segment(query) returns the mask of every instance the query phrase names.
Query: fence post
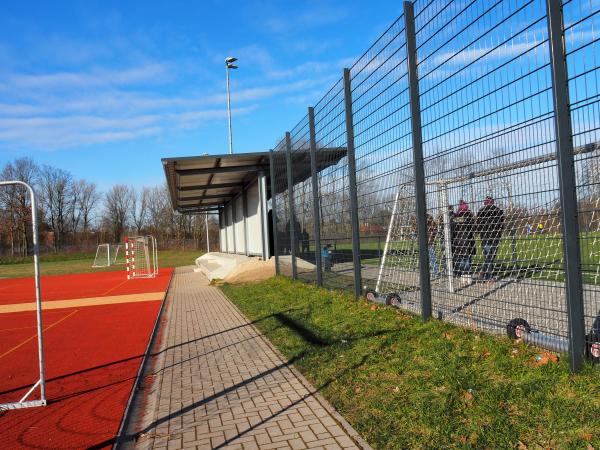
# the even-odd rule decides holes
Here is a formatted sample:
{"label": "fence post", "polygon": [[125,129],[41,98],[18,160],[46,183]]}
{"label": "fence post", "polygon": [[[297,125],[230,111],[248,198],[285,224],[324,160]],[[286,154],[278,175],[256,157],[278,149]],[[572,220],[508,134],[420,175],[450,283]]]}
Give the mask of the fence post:
{"label": "fence post", "polygon": [[428,238],[424,166],[422,144],[420,103],[419,94],[419,82],[417,73],[416,46],[416,40],[413,3],[404,1],[404,13],[407,59],[409,90],[412,131],[413,157],[414,164],[415,186],[416,218],[418,235],[421,302],[421,311],[422,321],[431,318],[432,308],[429,262]]}
{"label": "fence post", "polygon": [[320,202],[319,193],[317,173],[316,144],[316,138],[314,116],[314,108],[309,106],[308,110],[310,145],[311,174],[312,182],[313,204],[314,236],[315,240],[316,281],[317,286],[323,286],[322,271],[321,249],[320,228],[320,211],[319,206]]}
{"label": "fence post", "polygon": [[289,213],[290,235],[291,264],[292,266],[292,278],[297,280],[296,250],[296,241],[297,237],[295,232],[296,222],[294,202],[293,175],[292,170],[291,147],[291,140],[290,133],[286,132],[285,138],[286,142],[286,162],[287,170],[288,192]]}
{"label": "fence post", "polygon": [[547,0],[547,17],[551,62],[553,97],[555,117],[556,146],[559,176],[559,183],[562,218],[563,247],[565,266],[565,277],[568,319],[570,366],[572,373],[580,370],[582,365],[585,346],[585,335],[583,301],[583,287],[582,283],[576,184],[569,99],[565,51],[563,37],[563,27],[562,6],[560,0]]}
{"label": "fence post", "polygon": [[269,157],[270,178],[271,190],[272,221],[273,237],[273,248],[275,260],[275,264],[276,274],[280,275],[279,259],[278,238],[276,204],[276,183],[274,163],[274,154],[273,150],[269,150]]}
{"label": "fence post", "polygon": [[352,104],[352,96],[350,70],[346,67],[343,72],[345,105],[345,111],[347,150],[349,186],[352,232],[352,247],[354,271],[354,293],[357,298],[361,296],[362,290],[362,286],[360,248],[360,241],[358,211],[356,172],[353,119]]}

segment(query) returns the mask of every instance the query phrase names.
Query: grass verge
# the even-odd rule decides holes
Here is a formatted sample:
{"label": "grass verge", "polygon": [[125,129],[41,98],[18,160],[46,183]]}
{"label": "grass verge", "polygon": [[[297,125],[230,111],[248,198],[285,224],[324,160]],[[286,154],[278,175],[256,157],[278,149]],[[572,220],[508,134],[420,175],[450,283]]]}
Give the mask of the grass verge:
{"label": "grass verge", "polygon": [[314,385],[372,446],[381,449],[422,448],[600,448],[600,370],[587,364],[579,375],[570,375],[566,359],[541,365],[535,358],[540,350],[502,338],[464,329],[436,320],[423,323],[418,318],[388,307],[376,307],[363,301],[356,301],[349,295],[320,289],[281,277],[261,283],[241,286],[224,285],[222,290],[271,341]]}
{"label": "grass verge", "polygon": [[[60,275],[78,273],[85,273],[103,271],[125,271],[124,264],[101,268],[92,268],[95,254],[85,253],[81,254],[74,254],[42,256],[40,263],[41,275]],[[195,259],[204,253],[198,250],[188,251],[172,250],[158,251],[158,267],[175,267],[194,264]],[[9,278],[28,277],[33,276],[33,261],[31,257],[27,264],[20,260],[10,265],[7,261],[0,265],[0,278]]]}

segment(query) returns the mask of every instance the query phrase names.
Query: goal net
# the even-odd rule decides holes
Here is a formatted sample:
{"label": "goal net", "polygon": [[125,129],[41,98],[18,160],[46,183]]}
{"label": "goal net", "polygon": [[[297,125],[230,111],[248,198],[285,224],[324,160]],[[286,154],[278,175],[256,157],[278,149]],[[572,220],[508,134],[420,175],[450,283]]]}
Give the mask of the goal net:
{"label": "goal net", "polygon": [[128,279],[139,278],[154,278],[158,273],[157,250],[156,239],[152,236],[141,236],[127,237],[125,240],[125,252],[127,276]]}
{"label": "goal net", "polygon": [[106,244],[108,243],[98,245],[97,250],[92,268],[96,268],[107,267],[118,264],[123,264],[124,260],[122,254],[121,245],[117,244]]}

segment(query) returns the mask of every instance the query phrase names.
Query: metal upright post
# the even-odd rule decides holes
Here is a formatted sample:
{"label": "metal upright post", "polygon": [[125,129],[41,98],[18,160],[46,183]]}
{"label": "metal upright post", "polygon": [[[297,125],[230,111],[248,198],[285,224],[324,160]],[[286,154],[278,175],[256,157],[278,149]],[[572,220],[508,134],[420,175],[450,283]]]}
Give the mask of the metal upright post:
{"label": "metal upright post", "polygon": [[229,203],[229,207],[231,211],[232,231],[233,249],[233,253],[237,255],[237,242],[235,225],[237,216],[236,214],[234,202],[230,201]]}
{"label": "metal upright post", "polygon": [[585,339],[583,295],[577,202],[576,183],[568,87],[568,82],[563,34],[563,26],[562,5],[559,0],[547,0],[547,19],[550,49],[554,108],[555,114],[556,145],[561,207],[563,241],[569,336],[570,367],[572,372],[577,372],[581,369],[585,347]]}
{"label": "metal upright post", "polygon": [[209,225],[208,214],[208,210],[205,214],[205,226],[206,230],[207,248],[207,253],[210,253],[209,231]]}
{"label": "metal upright post", "polygon": [[271,188],[271,203],[272,221],[273,243],[273,249],[275,260],[276,275],[280,275],[279,258],[278,239],[277,222],[276,193],[277,195],[276,187],[276,183],[274,161],[274,154],[273,150],[269,150],[269,155],[270,180]]}
{"label": "metal upright post", "polygon": [[352,102],[352,95],[350,70],[346,67],[343,72],[345,105],[345,113],[346,129],[348,168],[352,232],[352,247],[354,271],[354,293],[357,298],[362,294],[362,286],[360,248],[360,241],[358,211],[356,172],[354,137]]}
{"label": "metal upright post", "polygon": [[314,113],[314,108],[309,106],[308,111],[309,124],[310,146],[311,176],[312,180],[313,206],[314,233],[315,241],[316,280],[318,286],[323,286],[323,279],[321,253],[320,224],[321,219],[319,206],[320,202],[318,180],[317,174],[316,139]]}
{"label": "metal upright post", "polygon": [[288,192],[290,235],[291,262],[292,268],[292,278],[297,279],[296,248],[296,242],[295,223],[296,219],[295,215],[294,200],[293,175],[292,171],[291,148],[291,137],[289,132],[286,132],[285,138],[286,142],[286,162],[287,170]]}
{"label": "metal upright post", "polygon": [[417,73],[416,46],[416,40],[413,3],[404,1],[404,11],[406,46],[411,117],[412,129],[413,159],[414,165],[416,216],[418,235],[421,302],[421,312],[422,320],[427,320],[431,317],[432,306],[429,261],[426,201],[424,168],[421,127],[421,117],[419,93],[419,82]]}
{"label": "metal upright post", "polygon": [[261,170],[258,177],[260,202],[259,203],[261,222],[262,248],[263,256],[263,260],[268,260],[270,256],[269,254],[268,235],[268,217],[267,194],[266,178],[265,174]]}
{"label": "metal upright post", "polygon": [[249,248],[248,241],[249,243],[248,235],[247,218],[248,214],[247,201],[247,190],[243,187],[242,193],[243,221],[244,239],[244,243],[245,255],[249,257]]}

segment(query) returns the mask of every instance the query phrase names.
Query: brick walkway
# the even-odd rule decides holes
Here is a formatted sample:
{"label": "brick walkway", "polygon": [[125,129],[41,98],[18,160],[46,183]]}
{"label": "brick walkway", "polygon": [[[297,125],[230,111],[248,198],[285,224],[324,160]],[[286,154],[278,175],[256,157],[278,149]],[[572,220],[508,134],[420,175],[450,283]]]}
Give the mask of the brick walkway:
{"label": "brick walkway", "polygon": [[160,351],[149,363],[149,370],[153,375],[142,417],[139,406],[133,408],[132,414],[139,419],[129,433],[137,436],[136,448],[190,448],[267,449],[284,448],[297,449],[308,448],[321,449],[370,448],[295,369],[286,362],[263,336],[218,289],[209,286],[205,277],[186,268],[176,270],[169,293],[162,330],[163,336]]}

